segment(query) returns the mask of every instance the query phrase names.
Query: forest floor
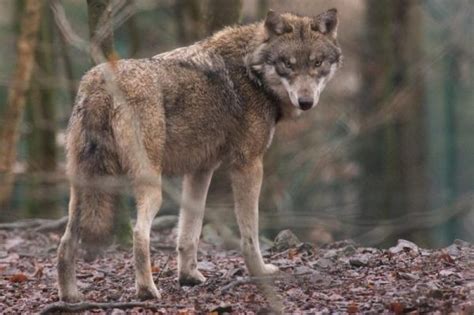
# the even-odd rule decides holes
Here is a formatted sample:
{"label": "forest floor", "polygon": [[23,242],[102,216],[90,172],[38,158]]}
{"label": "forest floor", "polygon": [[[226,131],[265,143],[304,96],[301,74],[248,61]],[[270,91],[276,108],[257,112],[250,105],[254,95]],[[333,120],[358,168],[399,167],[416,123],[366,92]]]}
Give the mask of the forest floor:
{"label": "forest floor", "polygon": [[85,296],[87,303],[68,305],[59,303],[56,284],[56,251],[60,236],[56,233],[40,233],[27,228],[19,229],[0,230],[0,313],[19,313],[23,314],[72,310],[81,310],[87,313],[120,314],[126,313],[199,314],[247,313],[268,314],[278,311],[285,313],[395,313],[445,313],[474,314],[474,245],[458,240],[447,248],[436,250],[422,249],[412,243],[402,240],[390,249],[380,249],[360,247],[349,241],[337,242],[322,248],[316,248],[307,243],[298,243],[284,237],[277,242],[274,247],[264,250],[264,259],[278,266],[282,273],[270,279],[258,279],[249,277],[240,254],[234,250],[227,250],[202,242],[199,254],[199,269],[208,278],[204,284],[192,287],[180,287],[177,281],[177,264],[174,249],[175,229],[153,234],[152,249],[153,273],[155,281],[162,295],[162,300],[142,302],[135,300],[133,263],[131,250],[111,248],[101,257],[89,264],[79,259],[77,268],[78,286]]}

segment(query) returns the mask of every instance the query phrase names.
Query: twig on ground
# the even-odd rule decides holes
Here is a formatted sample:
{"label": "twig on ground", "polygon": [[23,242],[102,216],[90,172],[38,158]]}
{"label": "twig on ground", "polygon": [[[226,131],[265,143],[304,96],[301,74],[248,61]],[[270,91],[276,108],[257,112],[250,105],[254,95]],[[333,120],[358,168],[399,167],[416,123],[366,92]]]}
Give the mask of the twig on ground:
{"label": "twig on ground", "polygon": [[69,217],[65,216],[57,220],[45,219],[27,219],[9,223],[0,223],[0,230],[28,229],[34,229],[34,232],[46,233],[51,232],[61,232],[64,230],[67,223],[68,218]]}
{"label": "twig on ground", "polygon": [[25,219],[27,220],[22,220],[14,222],[8,223],[0,223],[0,230],[8,230],[21,229],[34,228],[39,226],[43,224],[51,222],[51,220],[43,219]]}
{"label": "twig on ground", "polygon": [[[58,302],[49,305],[41,311],[40,315],[46,314],[50,314],[60,312],[78,312],[96,309],[100,309],[104,310],[109,309],[122,309],[120,310],[135,308],[142,308],[154,311],[157,311],[161,308],[167,308],[172,307],[171,305],[152,303],[154,302],[133,302],[91,303],[86,302],[70,304],[70,303]],[[183,308],[185,306],[179,305],[173,305],[173,307],[179,308]]]}
{"label": "twig on ground", "polygon": [[171,255],[168,255],[167,260],[166,260],[164,265],[160,270],[157,277],[157,283],[158,283],[163,273],[163,272],[168,266],[169,261],[171,257]]}
{"label": "twig on ground", "polygon": [[68,216],[65,216],[57,220],[53,220],[48,222],[46,222],[35,228],[35,232],[45,233],[52,232],[60,232],[60,233],[64,232],[66,226],[68,221]]}

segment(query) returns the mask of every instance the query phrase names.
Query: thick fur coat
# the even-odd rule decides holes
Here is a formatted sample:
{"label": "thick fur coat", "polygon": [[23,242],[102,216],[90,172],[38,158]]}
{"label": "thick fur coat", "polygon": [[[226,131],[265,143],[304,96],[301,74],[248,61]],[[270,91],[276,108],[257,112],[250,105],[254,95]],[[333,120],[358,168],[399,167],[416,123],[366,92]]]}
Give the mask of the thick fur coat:
{"label": "thick fur coat", "polygon": [[69,222],[58,252],[58,265],[60,297],[68,302],[82,299],[75,282],[74,260],[78,241],[95,246],[100,239],[106,239],[112,228],[117,195],[103,183],[116,178],[128,178],[133,185],[137,202],[137,223],[134,229],[134,247],[137,293],[140,298],[155,298],[160,295],[151,278],[149,251],[149,237],[151,222],[161,204],[161,175],[184,175],[183,196],[179,227],[178,246],[179,279],[182,284],[199,283],[206,280],[196,268],[197,262],[196,255],[207,191],[214,169],[223,163],[229,165],[236,206],[236,213],[242,237],[242,250],[248,268],[255,276],[278,271],[274,266],[263,263],[258,244],[258,199],[262,177],[262,157],[271,142],[275,126],[280,120],[294,117],[316,105],[322,90],[341,63],[341,53],[337,41],[337,11],[332,9],[316,17],[302,17],[290,14],[281,15],[270,11],[265,21],[247,26],[229,27],[200,42],[146,59],[124,60],[97,66],[88,72],[82,79],[70,121],[67,140],[67,168],[71,181],[71,198],[69,208]]}

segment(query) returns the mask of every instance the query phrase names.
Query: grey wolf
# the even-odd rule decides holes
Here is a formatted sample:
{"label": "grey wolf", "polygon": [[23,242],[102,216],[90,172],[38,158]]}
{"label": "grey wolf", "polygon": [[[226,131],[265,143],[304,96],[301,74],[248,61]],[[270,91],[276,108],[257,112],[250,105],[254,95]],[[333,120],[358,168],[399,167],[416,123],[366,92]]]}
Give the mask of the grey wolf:
{"label": "grey wolf", "polygon": [[113,225],[116,196],[113,192],[93,186],[103,178],[125,176],[133,186],[137,207],[137,220],[133,232],[133,246],[137,296],[141,299],[159,298],[160,294],[152,279],[149,249],[151,223],[162,203],[161,175],[183,175],[182,202],[180,213],[177,251],[179,281],[182,285],[202,283],[205,279],[197,268],[197,248],[201,230],[206,197],[213,171],[222,164],[226,164],[230,173],[235,203],[235,211],[241,234],[241,248],[246,265],[251,275],[267,275],[279,271],[276,266],[265,263],[260,252],[258,234],[258,203],[263,174],[262,159],[271,142],[275,127],[279,121],[295,117],[317,105],[321,91],[341,65],[342,55],[337,41],[338,11],[332,9],[315,17],[308,17],[270,11],[264,21],[250,25],[229,27],[191,46],[178,49],[146,59],[117,61],[113,68],[118,88],[126,103],[122,105],[106,85],[105,64],[96,66],[85,75],[81,81],[68,129],[67,144],[67,170],[71,180],[69,220],[58,250],[58,273],[59,295],[62,300],[70,302],[80,301],[82,297],[76,285],[75,258],[79,241],[93,245],[109,235]]}

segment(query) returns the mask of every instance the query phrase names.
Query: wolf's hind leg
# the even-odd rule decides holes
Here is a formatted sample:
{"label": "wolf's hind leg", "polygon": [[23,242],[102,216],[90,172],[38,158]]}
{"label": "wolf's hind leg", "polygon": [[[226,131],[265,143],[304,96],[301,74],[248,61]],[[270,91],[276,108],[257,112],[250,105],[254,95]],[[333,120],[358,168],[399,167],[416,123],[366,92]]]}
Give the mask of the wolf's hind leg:
{"label": "wolf's hind leg", "polygon": [[135,188],[136,192],[137,210],[137,219],[133,234],[133,250],[135,263],[136,283],[136,293],[138,298],[142,300],[160,298],[160,294],[155,285],[152,277],[150,255],[150,234],[152,222],[160,207],[162,202],[161,179],[161,175],[157,175],[152,178],[153,182],[139,185]]}
{"label": "wolf's hind leg", "polygon": [[261,159],[257,159],[245,165],[234,168],[231,173],[232,188],[234,193],[235,211],[241,235],[241,247],[246,265],[250,273],[257,276],[272,274],[278,271],[277,267],[273,265],[264,263],[259,247],[258,226],[258,203],[263,175],[263,168]]}
{"label": "wolf's hind leg", "polygon": [[207,279],[197,270],[197,250],[201,231],[206,199],[209,186],[212,176],[214,170],[204,170],[191,174],[185,175],[183,181],[182,203],[181,206],[178,233],[178,265],[179,283],[182,285],[193,285],[201,283]]}
{"label": "wolf's hind leg", "polygon": [[62,236],[58,250],[58,276],[59,296],[62,301],[74,303],[82,300],[83,296],[78,290],[76,282],[75,261],[79,236],[80,214],[80,207],[78,199],[79,198],[78,193],[74,187],[71,188],[69,207],[69,217],[66,229],[64,235]]}

